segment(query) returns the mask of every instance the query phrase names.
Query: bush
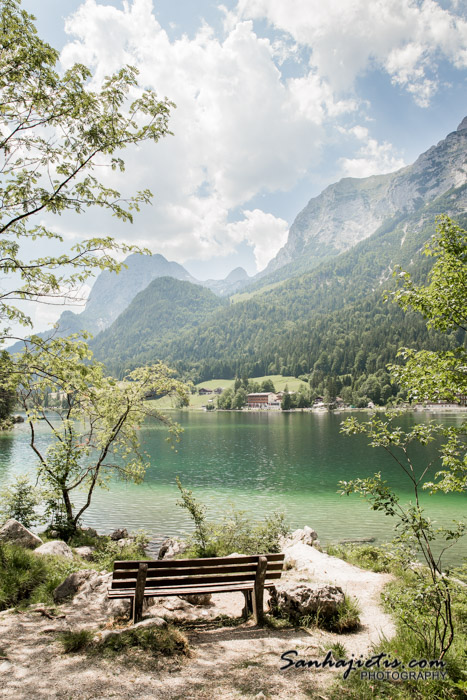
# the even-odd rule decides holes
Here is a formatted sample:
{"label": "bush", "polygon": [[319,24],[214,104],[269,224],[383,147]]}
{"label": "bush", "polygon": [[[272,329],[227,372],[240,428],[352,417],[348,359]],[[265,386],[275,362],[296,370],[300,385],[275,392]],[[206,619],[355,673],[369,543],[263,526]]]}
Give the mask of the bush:
{"label": "bush", "polygon": [[101,641],[93,641],[94,633],[90,630],[86,629],[66,631],[58,636],[58,640],[62,645],[65,653],[74,653],[85,650],[99,654],[110,655],[127,652],[131,649],[140,649],[155,656],[189,655],[189,646],[186,638],[179,630],[169,625],[163,628],[150,628],[128,629],[117,635],[112,635]]}
{"label": "bush", "polygon": [[82,564],[76,561],[57,556],[39,556],[30,551],[20,547],[5,544],[0,546],[0,610],[19,605],[42,603],[46,605],[53,605],[53,591],[69,574],[82,568]]}
{"label": "bush", "polygon": [[212,557],[227,556],[235,552],[245,554],[255,554],[280,552],[280,538],[287,535],[290,530],[286,523],[284,514],[275,512],[260,522],[253,522],[246,516],[245,512],[232,509],[225,515],[221,522],[212,524],[207,523],[205,513],[207,507],[195,500],[192,492],[182,487],[180,481],[177,476],[177,483],[182,495],[182,500],[177,503],[189,512],[195,525],[195,531],[188,539],[188,547],[183,554],[183,558]]}
{"label": "bush", "polygon": [[28,603],[41,603],[47,605],[54,605],[53,593],[54,589],[64,581],[70,574],[83,568],[82,563],[78,560],[73,560],[58,556],[46,555],[39,556],[35,555],[35,559],[40,559],[44,564],[46,571],[46,576],[44,580],[37,583],[29,597]]}
{"label": "bush", "polygon": [[101,569],[112,571],[115,560],[141,560],[148,559],[145,550],[148,541],[146,533],[141,531],[136,536],[132,544],[129,544],[122,547],[112,540],[108,536],[104,537],[94,538],[93,545],[96,548],[94,552],[92,561]]}
{"label": "bush", "polygon": [[15,519],[28,528],[39,522],[43,522],[43,518],[37,514],[36,510],[41,501],[40,491],[33,486],[27,476],[17,476],[13,482],[3,488],[0,492],[0,522],[11,518]]}

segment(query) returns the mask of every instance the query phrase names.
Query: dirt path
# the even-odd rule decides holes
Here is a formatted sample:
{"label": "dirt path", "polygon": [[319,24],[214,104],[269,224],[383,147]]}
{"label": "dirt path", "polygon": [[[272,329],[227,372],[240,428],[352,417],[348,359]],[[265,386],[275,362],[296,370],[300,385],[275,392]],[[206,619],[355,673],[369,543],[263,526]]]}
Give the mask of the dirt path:
{"label": "dirt path", "polygon": [[110,698],[148,700],[232,699],[249,697],[299,700],[307,698],[326,698],[326,689],[335,676],[335,670],[295,669],[279,671],[285,663],[280,656],[291,649],[298,652],[297,659],[324,659],[326,646],[338,640],[345,645],[348,659],[352,654],[368,656],[372,643],[377,642],[381,635],[391,636],[394,632],[391,620],[384,614],[379,603],[379,594],[391,576],[364,571],[306,545],[297,544],[289,548],[289,555],[296,561],[296,567],[284,573],[287,579],[334,583],[359,600],[362,611],[362,628],[357,633],[338,635],[318,630],[283,630],[257,629],[249,622],[236,627],[219,628],[208,621],[219,614],[239,616],[243,605],[243,595],[238,593],[213,596],[214,607],[195,608],[177,599],[165,599],[165,613],[176,619],[200,617],[207,621],[187,633],[194,654],[189,658],[156,659],[138,656],[108,659],[82,654],[63,654],[55,638],[59,631],[87,627],[95,629],[106,622],[105,614],[82,603],[61,606],[60,611],[65,618],[50,620],[37,613],[1,613],[0,618],[0,672],[0,698],[19,700],[89,700]]}

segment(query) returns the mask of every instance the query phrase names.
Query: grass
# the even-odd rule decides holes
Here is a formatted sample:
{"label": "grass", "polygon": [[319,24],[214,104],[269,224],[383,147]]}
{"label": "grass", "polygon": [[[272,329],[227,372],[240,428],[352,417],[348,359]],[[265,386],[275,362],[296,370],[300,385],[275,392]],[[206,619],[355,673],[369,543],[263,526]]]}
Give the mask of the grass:
{"label": "grass", "polygon": [[327,554],[337,557],[361,568],[377,572],[389,572],[398,573],[400,570],[396,556],[392,553],[391,549],[383,548],[371,544],[357,545],[350,544],[348,545],[337,545],[330,544],[326,550]]}
{"label": "grass", "polygon": [[70,559],[61,556],[47,555],[37,556],[33,551],[17,546],[5,544],[0,545],[0,610],[15,607],[23,608],[29,605],[39,603],[49,606],[54,604],[53,591],[59,585],[72,573],[84,568],[93,568],[98,571],[105,570],[112,571],[114,560],[144,560],[144,536],[140,535],[133,543],[122,548],[108,537],[91,538],[87,535],[78,533],[75,539],[71,542],[71,546],[79,546],[84,542],[91,544],[96,548],[93,561],[86,561],[77,556]]}
{"label": "grass", "polygon": [[189,655],[189,646],[186,637],[175,627],[169,625],[163,628],[150,628],[128,629],[117,635],[110,636],[101,641],[95,641],[93,632],[87,629],[71,630],[60,634],[57,639],[61,644],[65,653],[76,653],[84,651],[105,656],[112,656],[125,653],[133,649],[138,649],[155,656]]}
{"label": "grass", "polygon": [[93,640],[93,634],[90,630],[84,629],[78,630],[68,630],[60,634],[57,639],[62,645],[65,653],[76,653],[90,647]]}
{"label": "grass", "polygon": [[[250,380],[261,383],[265,380],[270,379],[274,384],[276,391],[283,391],[287,385],[289,391],[296,391],[305,383],[293,376],[285,377],[281,375],[268,375],[260,377],[251,377]],[[207,395],[199,395],[198,393],[190,395],[190,404],[189,409],[200,409],[209,402],[209,399],[213,399],[213,403],[217,406],[217,394]],[[234,384],[235,379],[213,379],[196,385],[196,389],[204,388],[213,390],[220,386],[224,389],[232,388]],[[161,409],[177,409],[176,402],[173,398],[167,396],[157,400],[147,401],[148,405],[152,405],[156,408]]]}
{"label": "grass", "polygon": [[[467,644],[467,588],[453,583],[451,589],[453,618],[455,633],[454,641],[444,657],[445,668],[439,669],[447,674],[445,679],[431,679],[415,680],[411,679],[375,681],[360,678],[359,672],[353,672],[346,681],[338,680],[328,696],[330,700],[340,700],[344,697],[368,700],[374,698],[385,700],[457,700],[466,696],[467,686],[466,654]],[[396,627],[396,635],[391,639],[384,639],[372,649],[367,658],[374,654],[384,653],[390,661],[396,659],[407,667],[412,659],[425,659],[429,661],[437,657],[430,648],[430,635],[433,630],[434,618],[429,612],[417,613],[415,605],[421,574],[409,570],[398,572],[396,579],[387,585],[383,594],[383,603],[387,611],[392,614]],[[461,579],[463,572],[456,572]]]}
{"label": "grass", "polygon": [[82,568],[82,563],[78,560],[72,560],[56,556],[38,556],[29,550],[20,547],[9,545],[2,545],[0,552],[0,610],[37,603],[43,603],[47,605],[53,605],[53,591],[69,574]]}
{"label": "grass", "polygon": [[360,629],[360,610],[357,600],[346,595],[344,602],[338,606],[335,614],[331,616],[324,616],[318,611],[315,613],[302,616],[291,617],[291,616],[283,613],[279,610],[273,610],[273,614],[265,616],[265,625],[273,629],[277,629],[291,627],[302,627],[306,628],[315,627],[340,634],[354,631]]}
{"label": "grass", "polygon": [[340,659],[346,659],[347,653],[345,646],[341,642],[336,642],[325,647],[324,651],[326,652],[331,651],[333,657],[336,661]]}

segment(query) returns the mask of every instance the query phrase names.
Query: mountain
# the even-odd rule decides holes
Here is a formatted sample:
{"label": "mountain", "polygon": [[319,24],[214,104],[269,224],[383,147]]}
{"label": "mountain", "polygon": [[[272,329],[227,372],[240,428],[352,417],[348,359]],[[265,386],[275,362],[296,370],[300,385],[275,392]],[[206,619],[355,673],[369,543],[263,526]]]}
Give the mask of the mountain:
{"label": "mountain", "polygon": [[237,267],[223,280],[212,280],[210,279],[199,283],[201,284],[220,296],[229,296],[234,294],[247,285],[252,279],[242,267]]}
{"label": "mountain", "polygon": [[[197,314],[195,330],[185,321],[177,333],[158,330],[156,342],[147,340],[144,355],[139,353],[133,361],[151,361],[157,357],[201,380],[239,375],[259,376],[272,373],[309,374],[321,366],[327,373],[342,375],[367,372],[377,361],[380,370],[394,358],[399,345],[444,348],[453,339],[428,332],[422,319],[416,315],[405,316],[398,307],[383,303],[382,292],[392,284],[392,270],[399,264],[410,270],[415,279],[423,281],[433,260],[422,255],[423,244],[434,234],[436,216],[447,212],[464,227],[467,223],[467,130],[465,120],[457,130],[417,159],[413,165],[392,174],[361,179],[346,179],[328,188],[299,214],[291,229],[288,242],[276,258],[276,264],[288,261],[235,296],[230,304],[208,307],[207,315]],[[117,346],[112,356],[113,370],[122,373],[122,361]],[[119,332],[129,334],[122,324]],[[111,351],[111,342],[105,352]]]}
{"label": "mountain", "polygon": [[319,264],[348,250],[377,231],[384,223],[393,220],[395,216],[409,215],[416,212],[452,188],[457,188],[467,182],[467,116],[454,132],[424,153],[413,164],[393,173],[363,178],[345,178],[329,186],[318,196],[311,199],[307,205],[297,216],[290,229],[287,242],[256,280],[256,288],[282,280],[311,269]]}
{"label": "mountain", "polygon": [[108,327],[128,306],[135,296],[152,282],[156,278],[167,276],[184,281],[197,282],[180,264],[166,260],[162,255],[156,254],[151,256],[135,254],[131,254],[124,261],[125,266],[118,275],[108,271],[101,272],[95,281],[83,312],[79,314],[69,311],[62,313],[58,322],[60,335],[67,335],[85,330],[94,335]]}
{"label": "mountain", "polygon": [[129,305],[109,327],[100,333],[90,344],[95,356],[105,362],[109,369],[113,369],[117,361],[121,372],[139,365],[154,362],[164,356],[166,345],[175,340],[181,332],[194,329],[215,310],[224,307],[228,302],[222,299],[209,290],[197,284],[168,277],[159,277],[152,281],[143,291],[136,295]]}

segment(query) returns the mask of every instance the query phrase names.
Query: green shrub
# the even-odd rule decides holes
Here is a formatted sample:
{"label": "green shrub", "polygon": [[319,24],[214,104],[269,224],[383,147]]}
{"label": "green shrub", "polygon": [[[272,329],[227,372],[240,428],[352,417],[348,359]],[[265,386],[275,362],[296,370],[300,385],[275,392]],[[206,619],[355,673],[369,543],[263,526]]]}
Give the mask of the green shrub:
{"label": "green shrub", "polygon": [[[388,700],[456,700],[464,697],[467,689],[467,675],[465,669],[465,651],[467,647],[467,590],[464,586],[452,584],[452,608],[456,633],[454,641],[442,659],[446,666],[442,670],[448,675],[444,680],[429,679],[417,681],[412,680],[376,682],[360,679],[358,671],[352,672],[346,680],[339,679],[329,695],[330,700],[340,700],[343,694],[347,697],[354,697],[363,700],[381,699]],[[392,639],[385,639],[369,651],[368,658],[374,654],[385,653],[389,659],[397,659],[407,666],[408,662],[413,659],[437,659],[429,649],[430,631],[434,618],[428,602],[420,595],[420,606],[415,610],[413,602],[416,598],[421,572],[406,571],[385,588],[383,598],[385,607],[394,614],[396,633]]]}
{"label": "green shrub", "polygon": [[324,652],[331,651],[334,660],[346,659],[347,653],[345,646],[340,642],[336,642],[324,648]]}
{"label": "green shrub", "polygon": [[42,603],[46,605],[54,605],[53,593],[54,589],[64,581],[70,574],[83,568],[82,562],[65,558],[65,557],[49,555],[41,555],[40,557],[36,555],[35,559],[41,559],[46,569],[46,575],[45,580],[38,582],[29,596],[28,603]]}
{"label": "green shrub", "polygon": [[[338,606],[336,612],[333,616],[323,616],[318,609],[316,613],[295,617],[284,613],[279,609],[275,607],[272,611],[272,616],[267,616],[270,618],[267,623],[270,627],[286,626],[295,627],[317,627],[331,632],[342,633],[354,631],[360,628],[360,608],[357,600],[351,597],[346,596],[343,603]],[[273,619],[284,621],[280,626],[273,622]]]}
{"label": "green shrub", "polygon": [[133,543],[121,547],[117,542],[110,539],[110,537],[104,537],[94,538],[93,543],[95,549],[92,560],[100,569],[113,570],[114,561],[119,560],[141,560],[148,559],[145,552],[145,548],[147,544],[147,534],[139,531]]}
{"label": "green shrub", "polygon": [[350,632],[360,628],[360,610],[358,602],[355,598],[346,595],[344,602],[338,606],[336,615],[330,619],[326,626],[330,631],[334,631],[340,633]]}
{"label": "green shrub", "polygon": [[82,564],[76,561],[57,556],[37,556],[32,551],[19,547],[5,544],[0,546],[0,610],[19,605],[38,603],[49,605],[54,604],[52,592],[69,574],[82,568]]}
{"label": "green shrub", "polygon": [[5,486],[0,492],[0,523],[10,518],[14,518],[26,527],[29,528],[36,523],[43,522],[43,518],[37,514],[37,508],[41,502],[41,495],[39,490],[33,486],[27,476],[21,475],[16,477],[12,483]]}
{"label": "green shrub", "polygon": [[207,508],[195,499],[191,491],[183,488],[177,476],[177,484],[182,495],[182,500],[177,504],[188,511],[195,525],[194,533],[188,538],[188,547],[181,556],[185,558],[208,557],[217,557],[226,556],[235,552],[246,554],[274,553],[280,551],[280,538],[288,534],[290,530],[286,523],[284,514],[276,512],[259,522],[253,522],[247,517],[245,512],[232,509],[225,515],[221,522],[212,524],[207,522],[205,513]]}

